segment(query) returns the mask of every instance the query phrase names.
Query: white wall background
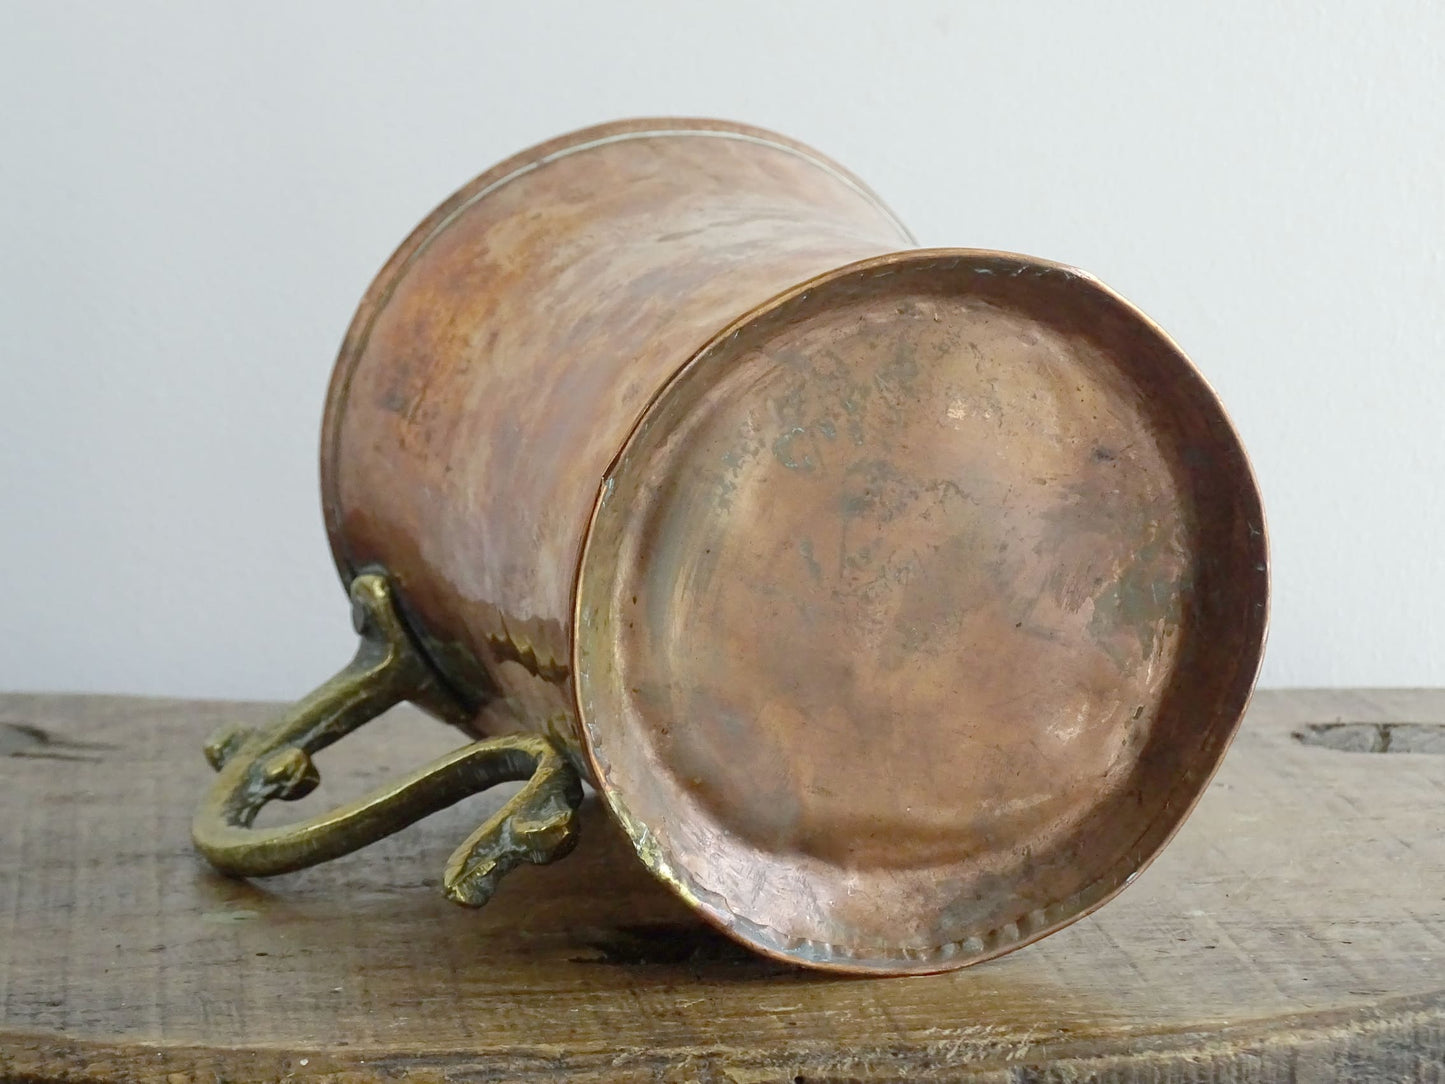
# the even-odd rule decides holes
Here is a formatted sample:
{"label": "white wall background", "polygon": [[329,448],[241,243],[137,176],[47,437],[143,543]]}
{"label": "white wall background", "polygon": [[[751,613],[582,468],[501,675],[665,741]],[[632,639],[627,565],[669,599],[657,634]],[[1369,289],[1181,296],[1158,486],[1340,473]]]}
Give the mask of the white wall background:
{"label": "white wall background", "polygon": [[1265,684],[1445,684],[1445,431],[1445,5],[1433,0],[1166,3],[818,2],[626,3],[34,3],[0,3],[0,688],[128,691],[234,697],[293,697],[350,656],[353,640],[321,526],[315,450],[324,389],[338,341],[367,282],[416,221],[465,180],[515,150],[573,128],[626,115],[714,114],[782,130],[840,159],[876,187],[926,243],[1000,247],[1078,264],[1117,287],[1172,332],[1218,388],[1255,459],[1272,525],[1276,596]]}

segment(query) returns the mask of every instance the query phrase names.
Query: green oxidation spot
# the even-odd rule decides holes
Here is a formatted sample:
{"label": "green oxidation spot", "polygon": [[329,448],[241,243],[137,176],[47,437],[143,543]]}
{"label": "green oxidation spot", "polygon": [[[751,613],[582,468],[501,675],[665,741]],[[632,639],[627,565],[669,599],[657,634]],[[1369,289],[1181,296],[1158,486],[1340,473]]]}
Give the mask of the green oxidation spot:
{"label": "green oxidation spot", "polygon": [[714,501],[721,511],[728,512],[737,493],[739,482],[746,467],[762,448],[762,442],[739,430],[736,447],[720,455],[720,470],[711,472],[714,491]]}
{"label": "green oxidation spot", "polygon": [[912,387],[920,375],[920,369],[916,356],[916,345],[908,338],[901,338],[895,345],[893,357],[880,371],[877,378],[879,383],[899,389],[907,389]]}
{"label": "green oxidation spot", "polygon": [[798,380],[773,399],[773,405],[778,419],[786,424],[800,423],[804,420],[805,398],[807,387],[806,381]]}
{"label": "green oxidation spot", "polygon": [[866,388],[857,400],[851,396],[843,398],[842,405],[846,415],[846,425],[849,437],[853,444],[860,447],[865,444],[865,436],[862,422],[863,408],[861,400],[866,399]]}
{"label": "green oxidation spot", "polygon": [[810,575],[815,582],[821,582],[822,576],[822,569],[815,557],[811,539],[803,539],[799,545],[799,551],[807,566]]}
{"label": "green oxidation spot", "polygon": [[1131,632],[1137,642],[1141,658],[1147,660],[1154,655],[1160,636],[1177,627],[1181,616],[1181,596],[1188,587],[1187,579],[1176,578],[1166,542],[1155,530],[1123,571],[1119,578],[1094,597],[1094,606],[1089,630],[1096,643],[1122,668],[1130,664],[1129,655],[1119,647],[1116,638],[1121,631]]}
{"label": "green oxidation spot", "polygon": [[794,450],[794,444],[798,439],[806,434],[806,429],[801,426],[793,426],[775,440],[772,447],[773,453],[782,466],[790,470],[809,472],[816,467],[809,455]]}

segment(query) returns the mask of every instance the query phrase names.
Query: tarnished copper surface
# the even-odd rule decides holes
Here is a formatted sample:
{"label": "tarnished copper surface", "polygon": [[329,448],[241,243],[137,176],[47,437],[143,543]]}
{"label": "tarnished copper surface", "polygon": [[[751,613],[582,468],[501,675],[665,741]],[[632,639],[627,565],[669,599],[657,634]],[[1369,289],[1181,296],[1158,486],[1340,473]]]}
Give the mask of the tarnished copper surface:
{"label": "tarnished copper surface", "polygon": [[718,122],[665,120],[617,123],[575,134],[523,153],[478,178],[446,202],[408,239],[372,285],[352,325],[335,371],[323,431],[323,495],[332,546],[343,577],[374,563],[390,571],[408,612],[430,640],[460,648],[440,652],[459,685],[476,685],[478,662],[526,728],[545,727],[578,748],[568,664],[573,580],[581,539],[600,479],[651,395],[721,326],[797,282],[840,265],[908,245],[911,239],[881,203],[840,167],[780,136]]}
{"label": "tarnished copper surface", "polygon": [[364,299],[336,365],[323,434],[323,493],[330,537],[342,577],[384,568],[412,629],[456,694],[475,707],[474,733],[531,730],[554,738],[595,781],[647,865],[716,923],[760,950],[816,966],[897,973],[959,966],[1023,944],[1101,904],[1162,848],[1212,774],[1243,711],[1261,652],[1267,591],[1262,511],[1245,456],[1215,398],[1179,349],[1134,309],[1081,272],[1021,257],[961,250],[897,252],[912,240],[874,195],[835,164],[781,137],[716,121],[631,121],[569,136],[506,161],[451,198],[399,249]]}
{"label": "tarnished copper surface", "polygon": [[1213,397],[1170,341],[1108,290],[1072,269],[994,253],[947,251],[892,255],[812,282],[711,345],[654,408],[609,477],[583,567],[577,669],[584,724],[603,791],[652,864],[707,913],[768,951],[811,962],[891,970],[926,969],[994,954],[1063,924],[1118,889],[1172,834],[1223,751],[1252,685],[1265,618],[1265,556],[1260,509],[1244,457]]}

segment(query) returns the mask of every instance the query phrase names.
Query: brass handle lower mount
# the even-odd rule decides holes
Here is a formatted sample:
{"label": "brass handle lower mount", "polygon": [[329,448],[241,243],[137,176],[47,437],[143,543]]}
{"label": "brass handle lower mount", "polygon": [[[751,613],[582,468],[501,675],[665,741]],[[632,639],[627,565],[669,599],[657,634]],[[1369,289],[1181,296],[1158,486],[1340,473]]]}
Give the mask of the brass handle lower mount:
{"label": "brass handle lower mount", "polygon": [[362,640],[352,661],[268,728],[224,727],[205,744],[206,757],[219,774],[193,820],[192,836],[199,850],[219,870],[241,876],[266,876],[295,871],[352,852],[464,798],[503,782],[524,780],[528,783],[454,852],[444,870],[444,893],[455,902],[480,907],[492,896],[501,877],[522,862],[545,863],[566,855],[576,843],[576,811],[582,799],[581,782],[574,768],[548,739],[529,735],[506,736],[468,744],[394,783],[324,814],[277,828],[252,828],[259,810],[272,799],[296,800],[313,790],[320,778],[311,756],[401,701],[414,699],[447,713],[462,710],[439,684],[399,617],[386,576],[370,572],[356,577],[351,586],[354,624]]}

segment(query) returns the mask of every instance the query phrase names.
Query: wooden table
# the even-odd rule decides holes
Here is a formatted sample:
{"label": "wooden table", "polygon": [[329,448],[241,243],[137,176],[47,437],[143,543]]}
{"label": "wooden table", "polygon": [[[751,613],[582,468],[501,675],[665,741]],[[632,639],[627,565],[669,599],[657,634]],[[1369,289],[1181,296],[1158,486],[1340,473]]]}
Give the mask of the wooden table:
{"label": "wooden table", "polygon": [[[578,852],[556,866],[518,870],[487,909],[472,913],[445,902],[436,884],[446,854],[499,799],[478,797],[361,853],[306,873],[254,885],[214,875],[189,846],[188,817],[209,779],[198,745],[219,720],[261,721],[268,706],[101,697],[0,695],[0,1080],[229,1081],[311,1075],[341,1081],[524,1078],[765,1081],[966,1079],[990,1081],[1445,1080],[1445,755],[1445,692],[1261,692],[1218,778],[1174,844],[1122,897],[1066,931],[992,963],[942,976],[878,981],[806,973],[756,958],[703,926],[642,870],[591,798]],[[303,807],[371,785],[456,743],[450,731],[404,710],[322,755],[325,784]],[[1307,723],[1367,724],[1312,731],[1313,745],[1294,736]]]}

